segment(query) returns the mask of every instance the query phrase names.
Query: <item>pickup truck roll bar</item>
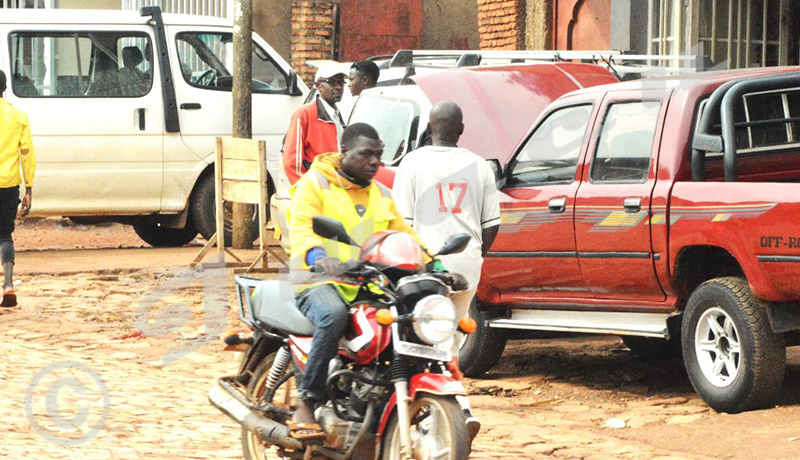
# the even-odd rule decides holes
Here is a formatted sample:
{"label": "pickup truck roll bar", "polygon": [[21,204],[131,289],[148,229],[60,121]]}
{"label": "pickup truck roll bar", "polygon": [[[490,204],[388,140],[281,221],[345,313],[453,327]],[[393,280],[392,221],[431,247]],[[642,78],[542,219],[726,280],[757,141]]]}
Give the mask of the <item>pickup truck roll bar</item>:
{"label": "pickup truck roll bar", "polygon": [[[735,127],[740,126],[751,126],[767,124],[784,124],[794,121],[786,118],[764,121],[740,123],[735,123],[734,116],[734,106],[743,96],[749,93],[779,89],[794,86],[800,86],[800,72],[794,72],[781,75],[772,75],[749,79],[729,81],[715,90],[710,97],[693,140],[691,163],[692,177],[694,181],[705,181],[705,152],[723,152],[724,172],[725,181],[734,182],[738,179],[736,156],[736,150]],[[719,110],[721,129],[721,135],[711,134],[715,113]]]}

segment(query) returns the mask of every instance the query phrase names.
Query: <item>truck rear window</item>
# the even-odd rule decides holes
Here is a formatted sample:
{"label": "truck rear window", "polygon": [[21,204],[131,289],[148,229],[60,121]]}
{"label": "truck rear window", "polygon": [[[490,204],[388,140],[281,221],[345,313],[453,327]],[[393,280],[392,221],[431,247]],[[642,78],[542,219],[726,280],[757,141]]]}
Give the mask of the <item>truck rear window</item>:
{"label": "truck rear window", "polygon": [[[766,152],[800,146],[800,122],[790,119],[800,117],[800,88],[780,90],[747,94],[742,98],[742,103],[735,106],[734,115],[735,123],[771,121],[776,122],[761,125],[736,128],[736,135],[737,155]],[[696,121],[695,131],[705,108],[708,99],[702,100]],[[722,152],[709,152],[705,157],[709,159],[722,157]],[[720,134],[720,127],[718,119],[712,132]]]}
{"label": "truck rear window", "polygon": [[[760,182],[785,181],[795,182],[800,180],[800,119],[800,87],[746,94],[734,108],[735,132],[737,152],[739,181]],[[705,164],[707,180],[721,180],[723,176],[723,154],[719,152],[707,152]],[[695,126],[695,132],[708,102],[707,98],[700,103]],[[720,123],[718,118],[711,129],[711,134],[720,134]],[[757,124],[744,125],[739,123],[748,122]]]}

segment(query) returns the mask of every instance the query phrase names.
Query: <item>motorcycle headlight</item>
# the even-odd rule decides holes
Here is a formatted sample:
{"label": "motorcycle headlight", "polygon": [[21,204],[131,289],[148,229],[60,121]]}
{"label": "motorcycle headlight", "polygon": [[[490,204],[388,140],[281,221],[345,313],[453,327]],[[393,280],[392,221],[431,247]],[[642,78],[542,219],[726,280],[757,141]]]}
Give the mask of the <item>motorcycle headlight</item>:
{"label": "motorcycle headlight", "polygon": [[457,321],[454,304],[449,298],[442,295],[431,295],[420,300],[415,307],[413,328],[417,336],[426,343],[433,345],[444,342],[452,338],[457,328]]}

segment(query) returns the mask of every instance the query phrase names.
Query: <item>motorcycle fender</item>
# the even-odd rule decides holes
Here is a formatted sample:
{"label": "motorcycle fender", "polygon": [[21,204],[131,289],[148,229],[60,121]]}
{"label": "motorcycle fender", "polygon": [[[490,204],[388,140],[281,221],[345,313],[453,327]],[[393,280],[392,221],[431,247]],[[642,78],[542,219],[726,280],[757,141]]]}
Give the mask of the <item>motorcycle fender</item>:
{"label": "motorcycle fender", "polygon": [[[438,395],[467,396],[467,394],[461,382],[442,374],[422,373],[413,376],[410,380],[408,387],[410,401],[414,401],[419,393],[424,393]],[[396,393],[393,393],[385,407],[381,417],[379,427],[377,433],[378,440],[381,439],[390,417],[394,410],[396,405]]]}

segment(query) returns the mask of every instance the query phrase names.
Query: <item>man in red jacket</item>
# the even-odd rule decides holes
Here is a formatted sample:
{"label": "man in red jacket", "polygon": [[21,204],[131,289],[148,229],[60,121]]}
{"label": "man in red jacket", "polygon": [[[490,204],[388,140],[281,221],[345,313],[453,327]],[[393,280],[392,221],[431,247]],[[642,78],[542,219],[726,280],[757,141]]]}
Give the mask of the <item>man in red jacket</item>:
{"label": "man in red jacket", "polygon": [[293,115],[285,138],[282,157],[283,167],[290,184],[294,184],[308,169],[315,157],[321,153],[340,152],[340,144],[341,134],[345,124],[337,107],[337,103],[341,101],[345,84],[346,71],[343,67],[333,64],[319,68],[316,76],[315,87],[318,93],[315,100],[299,108]]}

